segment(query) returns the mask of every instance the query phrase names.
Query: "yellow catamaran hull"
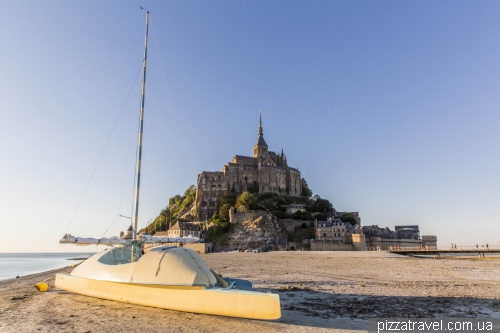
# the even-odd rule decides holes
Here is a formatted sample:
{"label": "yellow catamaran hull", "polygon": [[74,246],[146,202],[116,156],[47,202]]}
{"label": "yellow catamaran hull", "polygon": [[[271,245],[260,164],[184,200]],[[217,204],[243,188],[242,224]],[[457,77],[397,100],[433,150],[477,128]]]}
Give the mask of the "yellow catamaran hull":
{"label": "yellow catamaran hull", "polygon": [[140,305],[173,310],[207,314],[255,319],[272,320],[280,318],[281,314],[279,296],[275,294],[269,294],[250,291],[215,289],[207,289],[203,286],[184,287],[180,286],[163,286],[142,284],[113,282],[87,279],[64,274],[56,274],[56,287],[72,292],[88,296]]}
{"label": "yellow catamaran hull", "polygon": [[197,313],[254,319],[271,320],[279,319],[281,315],[279,295],[254,291],[224,288],[217,285],[217,279],[222,279],[207,268],[199,256],[191,250],[175,248],[169,249],[155,249],[141,257],[137,262],[114,265],[109,265],[117,258],[121,260],[119,249],[108,250],[93,256],[74,269],[71,274],[57,274],[55,283],[56,287],[72,292],[88,296],[140,305],[173,310]]}

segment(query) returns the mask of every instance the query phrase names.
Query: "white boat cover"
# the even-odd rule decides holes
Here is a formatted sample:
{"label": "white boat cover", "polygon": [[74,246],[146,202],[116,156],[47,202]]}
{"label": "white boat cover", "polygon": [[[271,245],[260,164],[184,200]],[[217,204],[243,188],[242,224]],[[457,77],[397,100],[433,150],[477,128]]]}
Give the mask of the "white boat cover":
{"label": "white boat cover", "polygon": [[142,243],[187,243],[198,242],[199,238],[191,235],[179,237],[170,237],[158,236],[154,236],[143,234],[139,235],[140,240],[141,239]]}
{"label": "white boat cover", "polygon": [[[88,238],[76,236],[72,236],[71,234],[67,234],[58,242],[61,244],[72,244],[80,246],[93,245],[106,245],[110,246],[115,245],[130,245],[132,240],[126,239],[122,239],[118,237],[114,236],[109,238]],[[140,242],[148,244],[178,243],[187,243],[198,242],[199,238],[191,236],[175,237],[153,236],[144,234],[140,234],[138,238]]]}
{"label": "white boat cover", "polygon": [[88,279],[133,283],[160,285],[181,286],[200,286],[211,287],[217,285],[217,279],[196,252],[188,248],[164,246],[166,247],[157,247],[143,255],[136,262],[130,262],[130,248],[126,247],[122,248],[110,248],[91,257],[78,266],[72,272],[70,275]]}

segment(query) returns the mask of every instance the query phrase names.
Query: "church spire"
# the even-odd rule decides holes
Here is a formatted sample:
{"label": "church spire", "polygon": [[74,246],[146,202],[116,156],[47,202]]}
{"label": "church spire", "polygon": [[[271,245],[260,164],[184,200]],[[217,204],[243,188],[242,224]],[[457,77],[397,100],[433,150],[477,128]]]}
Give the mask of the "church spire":
{"label": "church spire", "polygon": [[262,120],[261,109],[260,111],[260,120],[259,133],[259,137],[262,136],[263,136]]}
{"label": "church spire", "polygon": [[254,146],[254,152],[253,156],[255,157],[259,157],[261,155],[265,153],[266,155],[268,152],[268,146],[263,137],[262,121],[262,117],[260,112],[260,121],[258,138],[256,143]]}

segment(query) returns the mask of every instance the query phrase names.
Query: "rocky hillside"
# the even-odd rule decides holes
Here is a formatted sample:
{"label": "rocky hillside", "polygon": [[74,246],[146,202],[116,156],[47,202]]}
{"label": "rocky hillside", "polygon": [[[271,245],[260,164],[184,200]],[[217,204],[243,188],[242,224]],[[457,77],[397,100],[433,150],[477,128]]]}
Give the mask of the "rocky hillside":
{"label": "rocky hillside", "polygon": [[217,250],[226,250],[242,248],[253,249],[257,248],[268,249],[276,249],[276,244],[278,237],[286,237],[286,232],[280,229],[277,222],[277,218],[270,214],[263,212],[256,217],[251,217],[241,222],[235,224],[231,231],[217,238],[214,242]]}

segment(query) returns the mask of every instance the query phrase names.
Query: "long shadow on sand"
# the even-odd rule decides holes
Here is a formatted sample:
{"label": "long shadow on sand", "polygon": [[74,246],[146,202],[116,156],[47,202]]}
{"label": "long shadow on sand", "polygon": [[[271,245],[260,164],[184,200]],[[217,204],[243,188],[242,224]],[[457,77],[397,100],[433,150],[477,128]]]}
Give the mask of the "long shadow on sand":
{"label": "long shadow on sand", "polygon": [[371,318],[500,318],[500,300],[464,297],[423,297],[401,296],[372,296],[352,294],[333,294],[294,287],[287,290],[272,290],[280,294],[282,306],[282,317],[278,322],[294,325],[313,327],[356,330],[367,331],[367,320]]}

